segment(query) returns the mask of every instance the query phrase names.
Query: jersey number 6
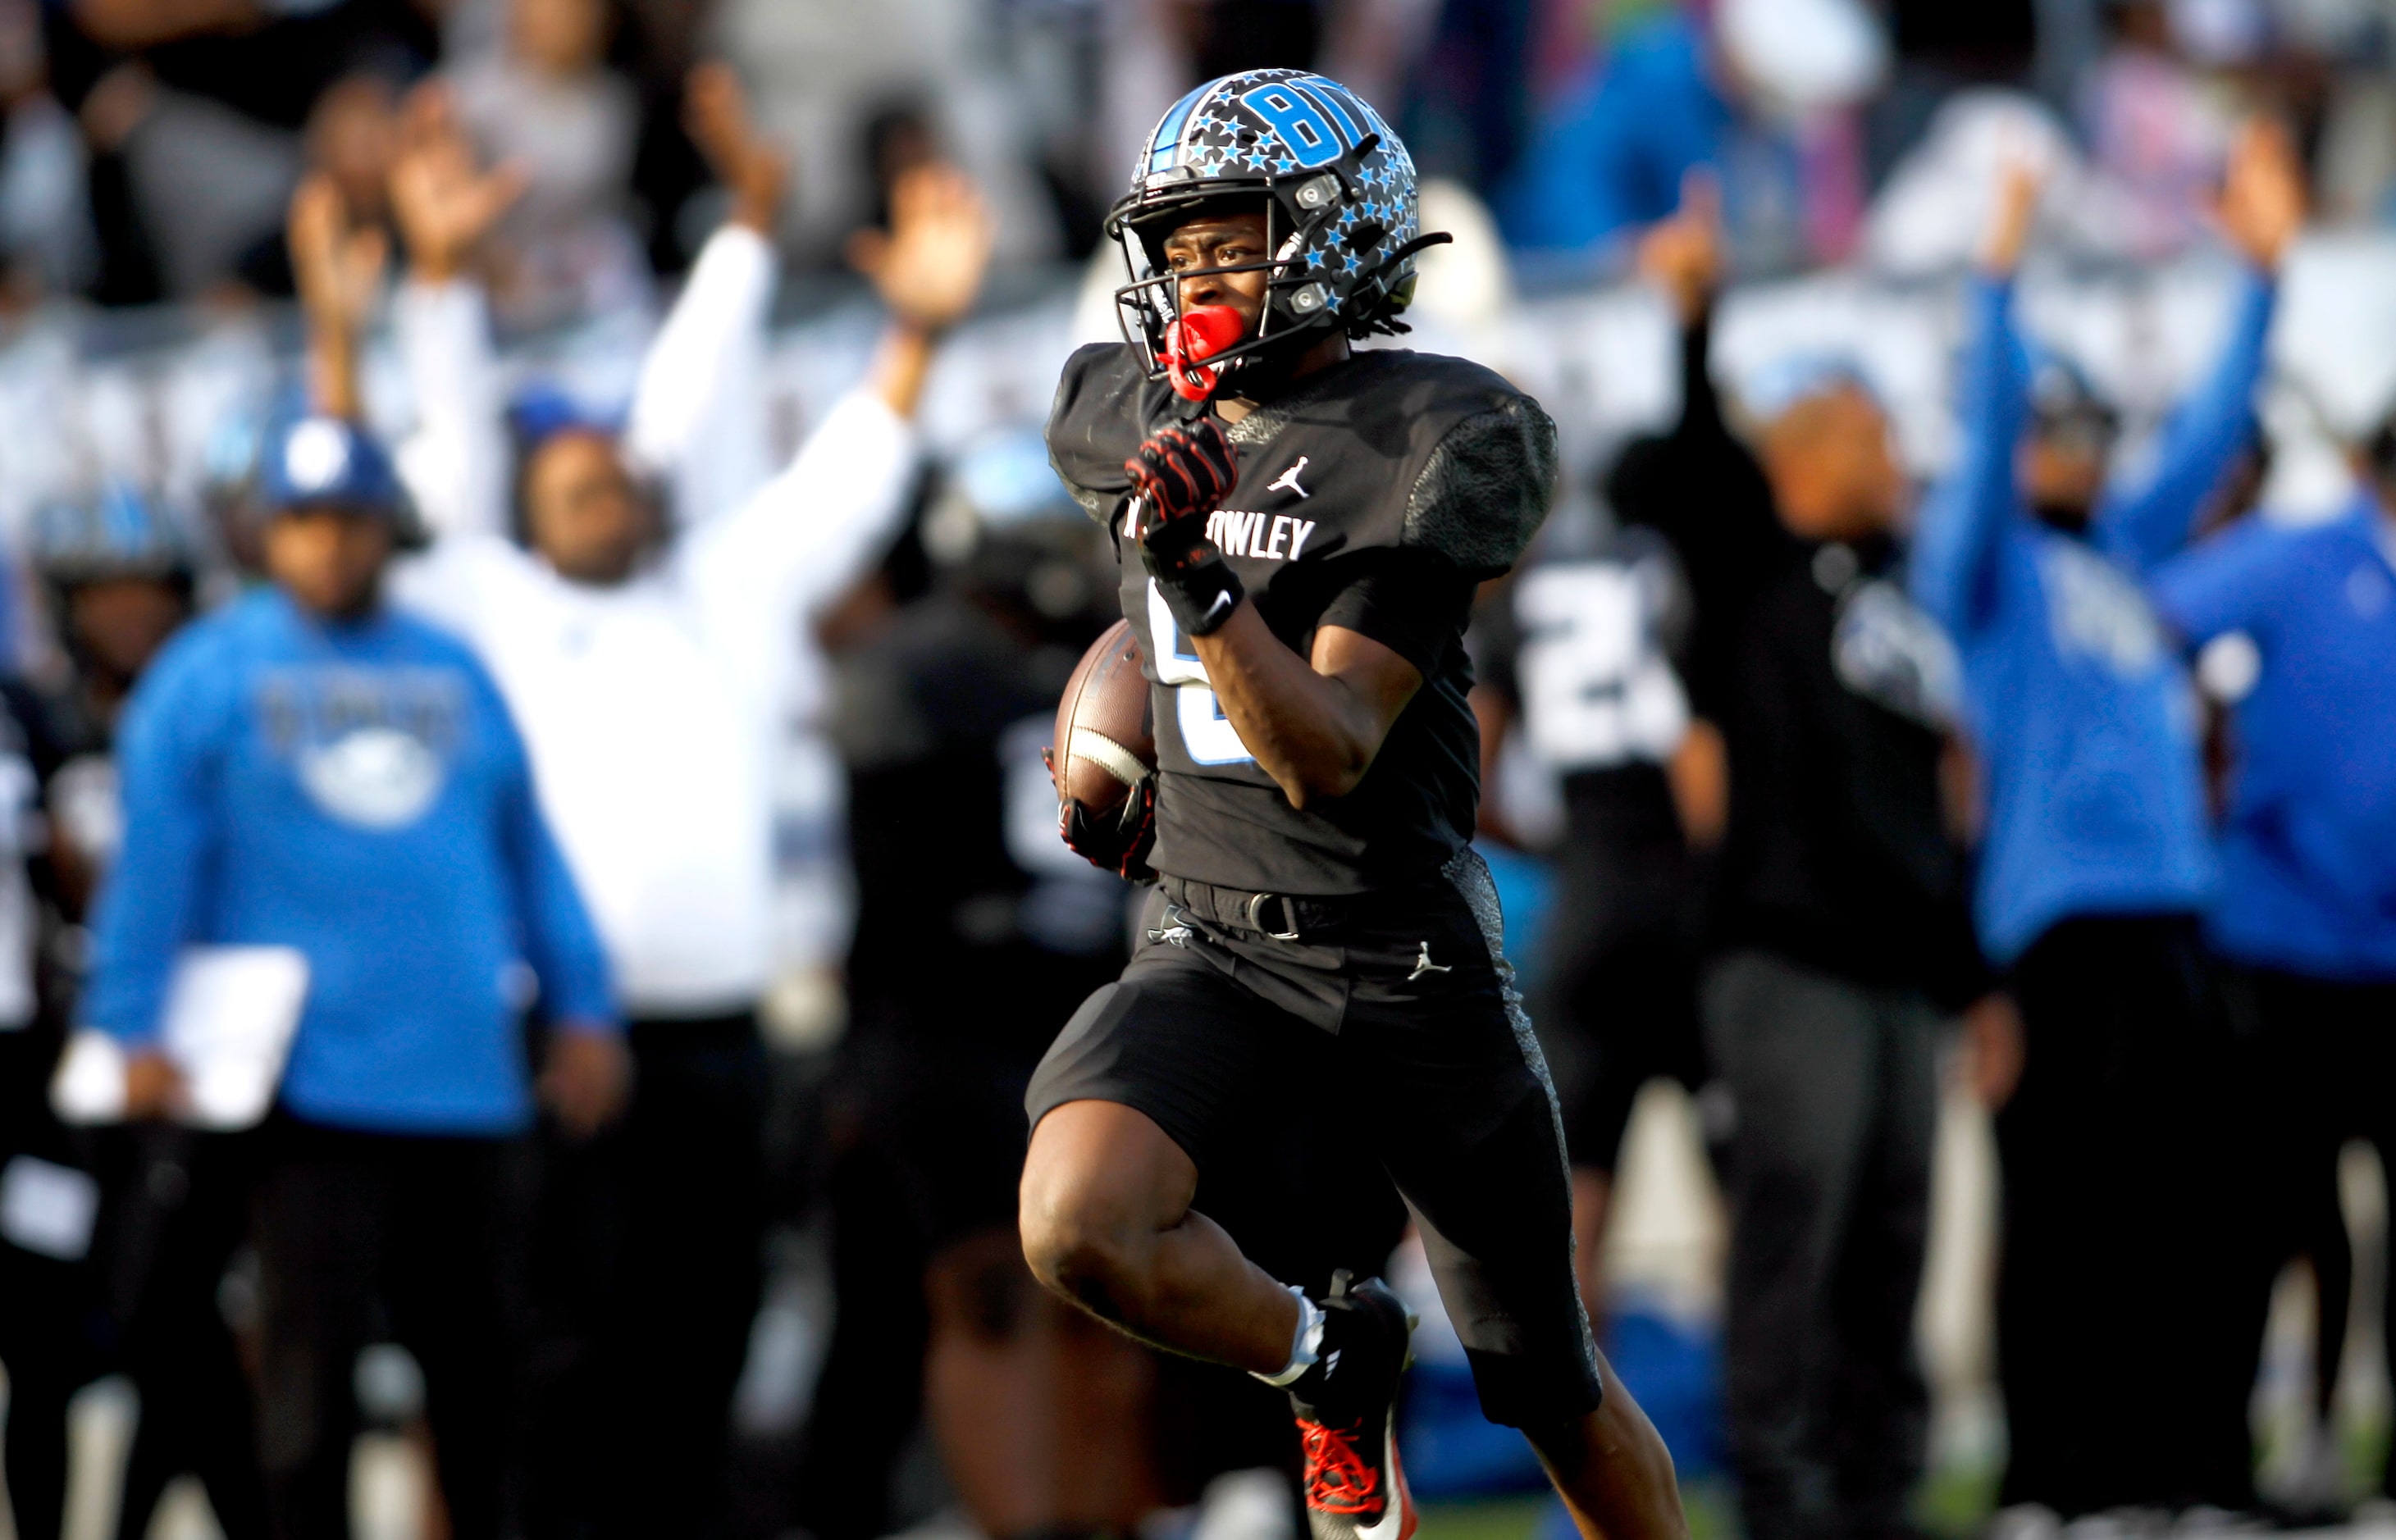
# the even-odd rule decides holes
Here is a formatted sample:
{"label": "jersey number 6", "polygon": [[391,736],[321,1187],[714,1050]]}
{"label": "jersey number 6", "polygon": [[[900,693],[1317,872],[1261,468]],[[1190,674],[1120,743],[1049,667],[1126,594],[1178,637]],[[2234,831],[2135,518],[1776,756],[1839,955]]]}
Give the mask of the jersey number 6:
{"label": "jersey number 6", "polygon": [[1177,724],[1184,745],[1193,761],[1205,766],[1253,763],[1254,758],[1222,711],[1205,668],[1188,639],[1181,634],[1152,578],[1147,589],[1151,637],[1161,643],[1156,649],[1156,670],[1159,682],[1174,689]]}

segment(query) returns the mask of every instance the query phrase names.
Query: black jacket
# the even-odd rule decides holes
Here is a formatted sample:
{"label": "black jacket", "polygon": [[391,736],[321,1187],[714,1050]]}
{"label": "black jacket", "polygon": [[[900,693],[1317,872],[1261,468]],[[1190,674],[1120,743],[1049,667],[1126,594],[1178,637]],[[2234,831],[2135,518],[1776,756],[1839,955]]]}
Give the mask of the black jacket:
{"label": "black jacket", "polygon": [[1954,674],[1951,649],[1906,596],[1892,542],[1815,545],[1796,539],[1779,524],[1761,466],[1726,424],[1707,365],[1709,326],[1703,320],[1684,334],[1684,415],[1671,434],[1632,446],[1609,482],[1609,496],[1624,522],[1652,524],[1675,544],[1687,573],[1697,614],[1688,670],[1694,708],[1724,731],[1729,761],[1730,823],[1714,869],[1707,930],[1712,948],[1761,947],[1868,986],[1919,988],[1950,1009],[1982,993],[1989,980],[1971,933],[1967,857],[1947,831],[1939,780]]}

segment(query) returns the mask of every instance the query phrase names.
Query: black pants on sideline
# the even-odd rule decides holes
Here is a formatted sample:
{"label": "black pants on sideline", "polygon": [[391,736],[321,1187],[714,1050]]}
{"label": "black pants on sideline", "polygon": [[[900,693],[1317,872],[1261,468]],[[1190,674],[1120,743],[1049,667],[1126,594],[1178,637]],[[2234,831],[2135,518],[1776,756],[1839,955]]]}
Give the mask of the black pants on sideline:
{"label": "black pants on sideline", "polygon": [[2012,985],[2024,1021],[2027,1057],[2018,1091],[1995,1120],[2004,1193],[1998,1310],[1999,1363],[2012,1445],[2000,1502],[2043,1504],[2067,1516],[2123,1506],[2247,1507],[2253,1500],[2246,1411],[2253,1360],[2239,1377],[2236,1307],[2243,1224],[2230,1151],[2247,1115],[2225,1117],[2222,1094],[2230,1042],[2216,977],[2191,916],[2153,915],[2069,919],[2046,931],[2015,965]]}
{"label": "black pants on sideline", "polygon": [[169,1481],[185,1471],[198,1477],[227,1540],[262,1540],[269,1532],[251,1387],[219,1301],[232,1255],[247,1236],[260,1133],[202,1133],[166,1123],[146,1123],[124,1131],[130,1159],[113,1202],[112,1290],[122,1335],[122,1364],[140,1394],[140,1415],[126,1463],[115,1532],[119,1540],[142,1540]]}
{"label": "black pants on sideline", "polygon": [[[26,1248],[0,1233],[0,1366],[7,1375],[4,1445],[6,1495],[19,1540],[57,1540],[62,1524],[68,1477],[67,1406],[73,1393],[109,1369],[105,1299],[87,1235],[84,1255],[59,1256]],[[19,1158],[66,1169],[52,1175],[66,1180],[89,1179],[82,1148],[50,1114],[47,1092],[59,1050],[58,1035],[36,1029],[0,1029],[0,1183]],[[32,1167],[14,1174],[30,1178]]]}
{"label": "black pants on sideline", "polygon": [[1736,1117],[1722,1161],[1732,1227],[1725,1342],[1728,1420],[1750,1540],[1862,1540],[1910,1533],[1908,1504],[1924,1460],[1928,1399],[1913,1351],[1913,1323],[1924,1254],[1937,1108],[1937,1015],[1915,992],[1868,988],[1760,950],[1731,952],[1710,967],[1702,993],[1708,1049]]}
{"label": "black pants on sideline", "polygon": [[[2289,1258],[2319,1244],[2317,1205],[2303,1200],[2327,1189],[2332,1221],[2342,1225],[2335,1205],[2341,1147],[2352,1139],[2370,1142],[2389,1174],[2396,1172],[2396,982],[2343,983],[2260,969],[2233,969],[2225,979],[2236,1037],[2237,1082],[2260,1106],[2243,1165],[2252,1186],[2244,1204],[2253,1217],[2254,1255],[2243,1276],[2243,1319],[2234,1341],[2243,1353],[2235,1364],[2250,1386],[2257,1369],[2272,1287]],[[2396,1288],[2387,1291],[2384,1349],[2396,1368]],[[2381,1492],[2396,1494],[2396,1458],[2382,1476]]]}
{"label": "black pants on sideline", "polygon": [[349,1476],[358,1414],[353,1387],[357,1355],[369,1342],[388,1338],[406,1346],[422,1368],[440,1480],[455,1540],[499,1540],[516,1377],[510,1330],[515,1184],[512,1140],[398,1135],[325,1128],[278,1114],[268,1129],[254,1228],[261,1264],[260,1450],[273,1532],[282,1540],[342,1540],[349,1535]]}
{"label": "black pants on sideline", "polygon": [[752,1013],[716,1018],[634,1021],[628,1035],[635,1069],[632,1095],[621,1122],[586,1144],[544,1135],[542,1213],[536,1242],[533,1298],[540,1321],[533,1390],[527,1531],[540,1540],[577,1535],[709,1538],[722,1533],[726,1500],[731,1405],[763,1289],[766,1178],[764,1136],[767,1070]]}

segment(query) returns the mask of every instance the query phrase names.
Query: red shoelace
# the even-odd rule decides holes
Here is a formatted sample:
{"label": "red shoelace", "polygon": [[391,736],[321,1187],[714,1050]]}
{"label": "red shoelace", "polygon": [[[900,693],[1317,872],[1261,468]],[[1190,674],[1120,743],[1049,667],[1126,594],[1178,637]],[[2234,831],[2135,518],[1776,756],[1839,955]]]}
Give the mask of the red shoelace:
{"label": "red shoelace", "polygon": [[1365,1438],[1362,1422],[1343,1429],[1333,1429],[1317,1422],[1298,1421],[1304,1453],[1306,1506],[1319,1511],[1346,1514],[1375,1512],[1383,1507],[1378,1468],[1363,1456],[1357,1445]]}

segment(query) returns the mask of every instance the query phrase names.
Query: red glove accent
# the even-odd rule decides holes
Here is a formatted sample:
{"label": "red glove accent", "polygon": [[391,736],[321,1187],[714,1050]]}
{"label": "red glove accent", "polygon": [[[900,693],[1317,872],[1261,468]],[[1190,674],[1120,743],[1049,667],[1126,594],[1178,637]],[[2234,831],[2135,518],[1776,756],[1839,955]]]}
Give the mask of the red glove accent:
{"label": "red glove accent", "polygon": [[1203,361],[1225,352],[1244,339],[1247,323],[1238,312],[1224,304],[1191,307],[1166,328],[1165,345],[1168,379],[1176,392],[1192,402],[1207,400],[1219,382],[1218,370],[1202,366]]}
{"label": "red glove accent", "polygon": [[1147,524],[1151,528],[1176,520],[1202,516],[1216,510],[1238,479],[1236,451],[1220,424],[1209,416],[1187,425],[1163,428],[1148,438],[1124,466],[1134,489],[1149,502],[1151,512]]}

